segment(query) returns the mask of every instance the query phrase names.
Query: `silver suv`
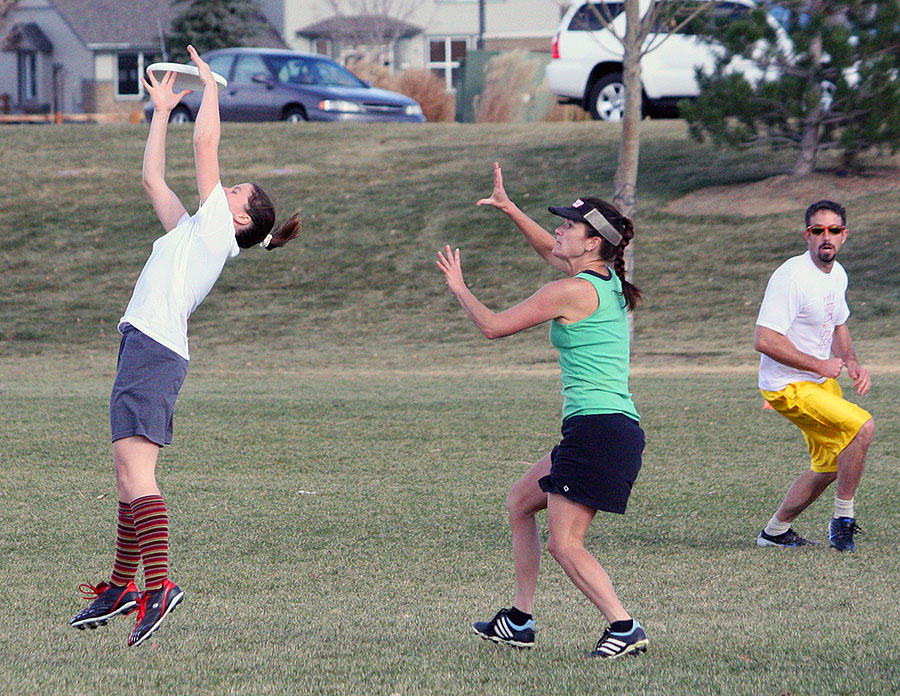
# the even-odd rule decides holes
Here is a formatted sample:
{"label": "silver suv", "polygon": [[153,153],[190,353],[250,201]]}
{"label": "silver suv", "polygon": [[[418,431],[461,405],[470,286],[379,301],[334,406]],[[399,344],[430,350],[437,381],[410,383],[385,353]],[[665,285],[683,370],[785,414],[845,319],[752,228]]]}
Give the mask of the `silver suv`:
{"label": "silver suv", "polygon": [[[591,113],[594,119],[609,121],[619,121],[624,111],[625,91],[622,74],[623,47],[616,36],[624,36],[626,28],[623,2],[589,0],[573,3],[563,17],[553,43],[551,61],[545,70],[550,91],[563,103],[575,103]],[[644,111],[651,114],[674,113],[679,99],[696,97],[699,92],[695,70],[699,68],[711,71],[714,65],[716,46],[690,33],[670,33],[662,29],[649,35],[645,47],[653,47],[641,59]],[[705,0],[714,3],[710,13],[717,19],[735,18],[748,14],[756,5],[750,0]],[[736,61],[729,68],[746,75],[752,82],[764,77],[755,65],[747,61]],[[641,0],[641,11],[645,13],[650,0]],[[769,20],[778,32],[780,27],[771,15]]]}

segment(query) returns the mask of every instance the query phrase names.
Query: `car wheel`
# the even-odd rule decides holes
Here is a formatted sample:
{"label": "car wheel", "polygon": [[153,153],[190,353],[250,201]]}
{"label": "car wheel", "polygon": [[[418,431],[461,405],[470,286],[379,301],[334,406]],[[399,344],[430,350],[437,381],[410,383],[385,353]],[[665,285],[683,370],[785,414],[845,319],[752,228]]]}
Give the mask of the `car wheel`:
{"label": "car wheel", "polygon": [[304,112],[302,109],[295,107],[291,107],[284,112],[283,120],[292,123],[299,123],[307,120]]}
{"label": "car wheel", "polygon": [[171,113],[169,119],[169,123],[177,124],[193,122],[193,119],[188,109],[181,107],[176,107]]}
{"label": "car wheel", "polygon": [[589,110],[593,119],[605,121],[621,121],[623,117],[625,108],[625,87],[621,73],[611,73],[598,80],[591,89],[589,97]]}

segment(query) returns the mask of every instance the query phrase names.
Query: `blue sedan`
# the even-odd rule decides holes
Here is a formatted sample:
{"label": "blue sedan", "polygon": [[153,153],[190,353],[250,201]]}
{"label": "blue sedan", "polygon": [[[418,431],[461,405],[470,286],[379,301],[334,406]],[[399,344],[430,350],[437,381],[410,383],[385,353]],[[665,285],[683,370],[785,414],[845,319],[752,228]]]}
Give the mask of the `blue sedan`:
{"label": "blue sedan", "polygon": [[[234,48],[210,51],[202,56],[214,71],[228,79],[228,87],[220,88],[219,99],[221,119],[229,121],[346,121],[369,122],[377,121],[424,122],[425,118],[419,103],[405,95],[372,87],[332,60],[324,56],[279,49]],[[195,92],[185,96],[170,116],[170,122],[193,122],[200,104],[201,93]],[[152,113],[152,103],[145,106],[145,116],[149,119]]]}

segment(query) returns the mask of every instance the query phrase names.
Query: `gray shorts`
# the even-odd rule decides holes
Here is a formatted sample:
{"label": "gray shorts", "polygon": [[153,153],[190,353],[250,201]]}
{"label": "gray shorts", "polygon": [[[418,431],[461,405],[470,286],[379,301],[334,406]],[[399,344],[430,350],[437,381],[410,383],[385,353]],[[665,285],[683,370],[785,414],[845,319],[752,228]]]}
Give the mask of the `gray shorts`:
{"label": "gray shorts", "polygon": [[118,357],[116,378],[113,387],[110,402],[110,418],[112,442],[131,436],[143,436],[161,447],[172,442],[174,405],[187,373],[188,361],[173,351],[150,338],[128,323],[123,328]]}

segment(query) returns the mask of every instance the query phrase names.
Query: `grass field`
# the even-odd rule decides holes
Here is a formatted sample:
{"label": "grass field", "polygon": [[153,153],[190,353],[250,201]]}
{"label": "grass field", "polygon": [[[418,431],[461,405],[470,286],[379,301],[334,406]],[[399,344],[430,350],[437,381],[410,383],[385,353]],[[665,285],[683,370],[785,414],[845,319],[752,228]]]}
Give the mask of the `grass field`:
{"label": "grass field", "polygon": [[[796,252],[803,200],[796,214],[742,218],[665,215],[665,202],[704,185],[753,180],[780,171],[780,156],[722,154],[686,141],[681,123],[648,124],[643,159],[637,279],[648,297],[638,316],[633,390],[648,438],[644,467],[626,516],[599,515],[587,540],[653,641],[647,656],[609,663],[583,659],[603,629],[601,619],[546,554],[538,597],[538,647],[528,653],[499,649],[471,636],[469,625],[510,603],[512,577],[503,500],[508,486],[558,438],[558,378],[544,328],[491,344],[478,337],[444,289],[432,256],[445,239],[462,247],[468,282],[494,307],[509,305],[551,278],[502,220],[470,205],[488,190],[491,161],[501,159],[512,196],[549,224],[546,203],[568,202],[587,188],[607,196],[615,158],[615,131],[592,124],[541,124],[525,127],[329,128],[290,129],[277,125],[227,127],[222,172],[227,183],[258,177],[286,207],[303,205],[305,239],[273,255],[252,251],[231,264],[192,322],[192,367],[176,412],[176,442],[163,453],[160,476],[172,520],[172,573],[188,597],[146,647],[126,648],[130,618],[88,634],[71,630],[67,621],[82,605],[76,585],[101,580],[109,573],[116,500],[109,462],[107,403],[117,344],[114,326],[157,231],[137,180],[145,127],[3,128],[0,195],[8,229],[0,243],[0,580],[3,584],[0,687],[1,694],[749,694],[896,694],[900,689],[898,660],[900,460],[896,255],[891,227],[900,193],[859,198],[848,206],[863,231],[841,253],[851,279],[852,332],[864,363],[872,364],[876,386],[861,402],[876,418],[876,439],[857,500],[862,534],[857,554],[840,556],[821,548],[795,553],[756,549],[753,539],[804,462],[802,439],[781,417],[760,408],[750,334],[765,280],[780,260]],[[191,188],[187,130],[173,131],[169,180],[187,197]],[[830,491],[799,519],[797,530],[822,542],[831,508]]]}

